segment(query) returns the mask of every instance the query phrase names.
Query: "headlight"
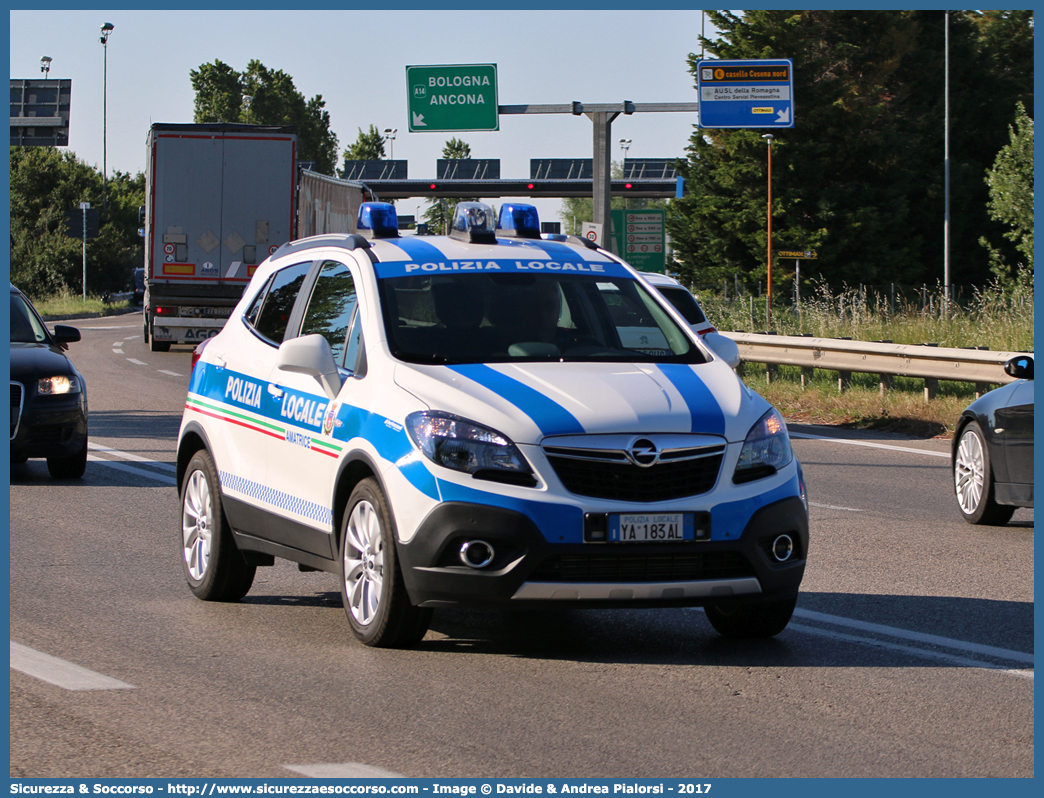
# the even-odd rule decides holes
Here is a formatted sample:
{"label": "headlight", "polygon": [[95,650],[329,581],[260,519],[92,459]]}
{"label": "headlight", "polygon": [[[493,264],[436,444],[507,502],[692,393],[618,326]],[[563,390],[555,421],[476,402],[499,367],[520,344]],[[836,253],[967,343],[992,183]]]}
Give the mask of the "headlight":
{"label": "headlight", "polygon": [[[406,419],[406,426],[415,445],[433,462],[447,468],[494,480],[531,483],[531,469],[515,445],[509,440],[495,431],[449,414],[423,411],[410,414]],[[515,474],[521,479],[510,479]]]}
{"label": "headlight", "polygon": [[733,483],[743,483],[772,475],[792,461],[793,453],[783,419],[775,409],[769,409],[750,430],[743,445],[733,479]]}
{"label": "headlight", "polygon": [[38,380],[37,391],[38,395],[55,395],[75,393],[81,392],[79,382],[75,376],[68,376],[62,375],[49,377]]}

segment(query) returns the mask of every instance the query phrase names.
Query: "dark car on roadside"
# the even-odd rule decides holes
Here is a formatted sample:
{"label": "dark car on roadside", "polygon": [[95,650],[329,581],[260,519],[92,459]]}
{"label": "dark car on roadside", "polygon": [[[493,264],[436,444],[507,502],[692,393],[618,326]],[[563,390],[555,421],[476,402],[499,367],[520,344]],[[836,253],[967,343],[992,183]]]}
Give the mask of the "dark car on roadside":
{"label": "dark car on roadside", "polygon": [[53,478],[80,478],[85,472],[88,448],[88,411],[85,381],[66,354],[67,345],[82,338],[76,328],[58,324],[50,331],[27,297],[12,284],[10,291],[10,374],[11,396],[10,454],[12,463],[20,463],[32,458],[46,458],[49,472]]}
{"label": "dark car on roadside", "polygon": [[1010,520],[1017,507],[1033,507],[1034,396],[1033,391],[1033,356],[1020,355],[1007,361],[1003,370],[1016,380],[985,394],[964,409],[953,439],[951,463],[958,507],[966,521],[973,524],[1002,525]]}
{"label": "dark car on roadside", "polygon": [[145,283],[144,268],[135,268],[133,278],[134,282],[133,289],[132,306],[137,307],[142,306],[144,302],[145,288]]}

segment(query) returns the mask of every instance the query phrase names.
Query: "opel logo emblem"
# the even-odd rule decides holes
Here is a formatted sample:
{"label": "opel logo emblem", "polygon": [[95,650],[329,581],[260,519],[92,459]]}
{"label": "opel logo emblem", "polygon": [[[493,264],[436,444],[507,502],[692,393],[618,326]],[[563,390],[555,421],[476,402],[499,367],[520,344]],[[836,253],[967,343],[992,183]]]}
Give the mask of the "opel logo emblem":
{"label": "opel logo emblem", "polygon": [[654,442],[645,438],[639,438],[634,441],[625,453],[629,461],[637,466],[645,468],[653,466],[658,463],[660,456],[660,451]]}

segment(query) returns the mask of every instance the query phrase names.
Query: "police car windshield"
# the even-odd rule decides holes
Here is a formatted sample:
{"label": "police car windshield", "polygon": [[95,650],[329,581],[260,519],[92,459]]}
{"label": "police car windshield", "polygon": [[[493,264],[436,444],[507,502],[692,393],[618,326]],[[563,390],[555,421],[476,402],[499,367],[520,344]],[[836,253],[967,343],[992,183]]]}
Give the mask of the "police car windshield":
{"label": "police car windshield", "polygon": [[534,361],[589,362],[704,362],[707,358],[657,301],[634,279],[620,276],[561,274],[505,273],[411,275],[380,280],[383,314],[392,353],[401,360],[420,363],[476,363]]}

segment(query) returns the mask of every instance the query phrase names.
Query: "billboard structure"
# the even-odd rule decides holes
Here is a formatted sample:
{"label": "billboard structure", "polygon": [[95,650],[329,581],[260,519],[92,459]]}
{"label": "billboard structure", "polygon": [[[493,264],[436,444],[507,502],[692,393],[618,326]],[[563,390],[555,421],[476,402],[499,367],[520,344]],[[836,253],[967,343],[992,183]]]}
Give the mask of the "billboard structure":
{"label": "billboard structure", "polygon": [[68,146],[70,110],[71,79],[29,80],[12,79],[10,83],[11,89],[11,146]]}

